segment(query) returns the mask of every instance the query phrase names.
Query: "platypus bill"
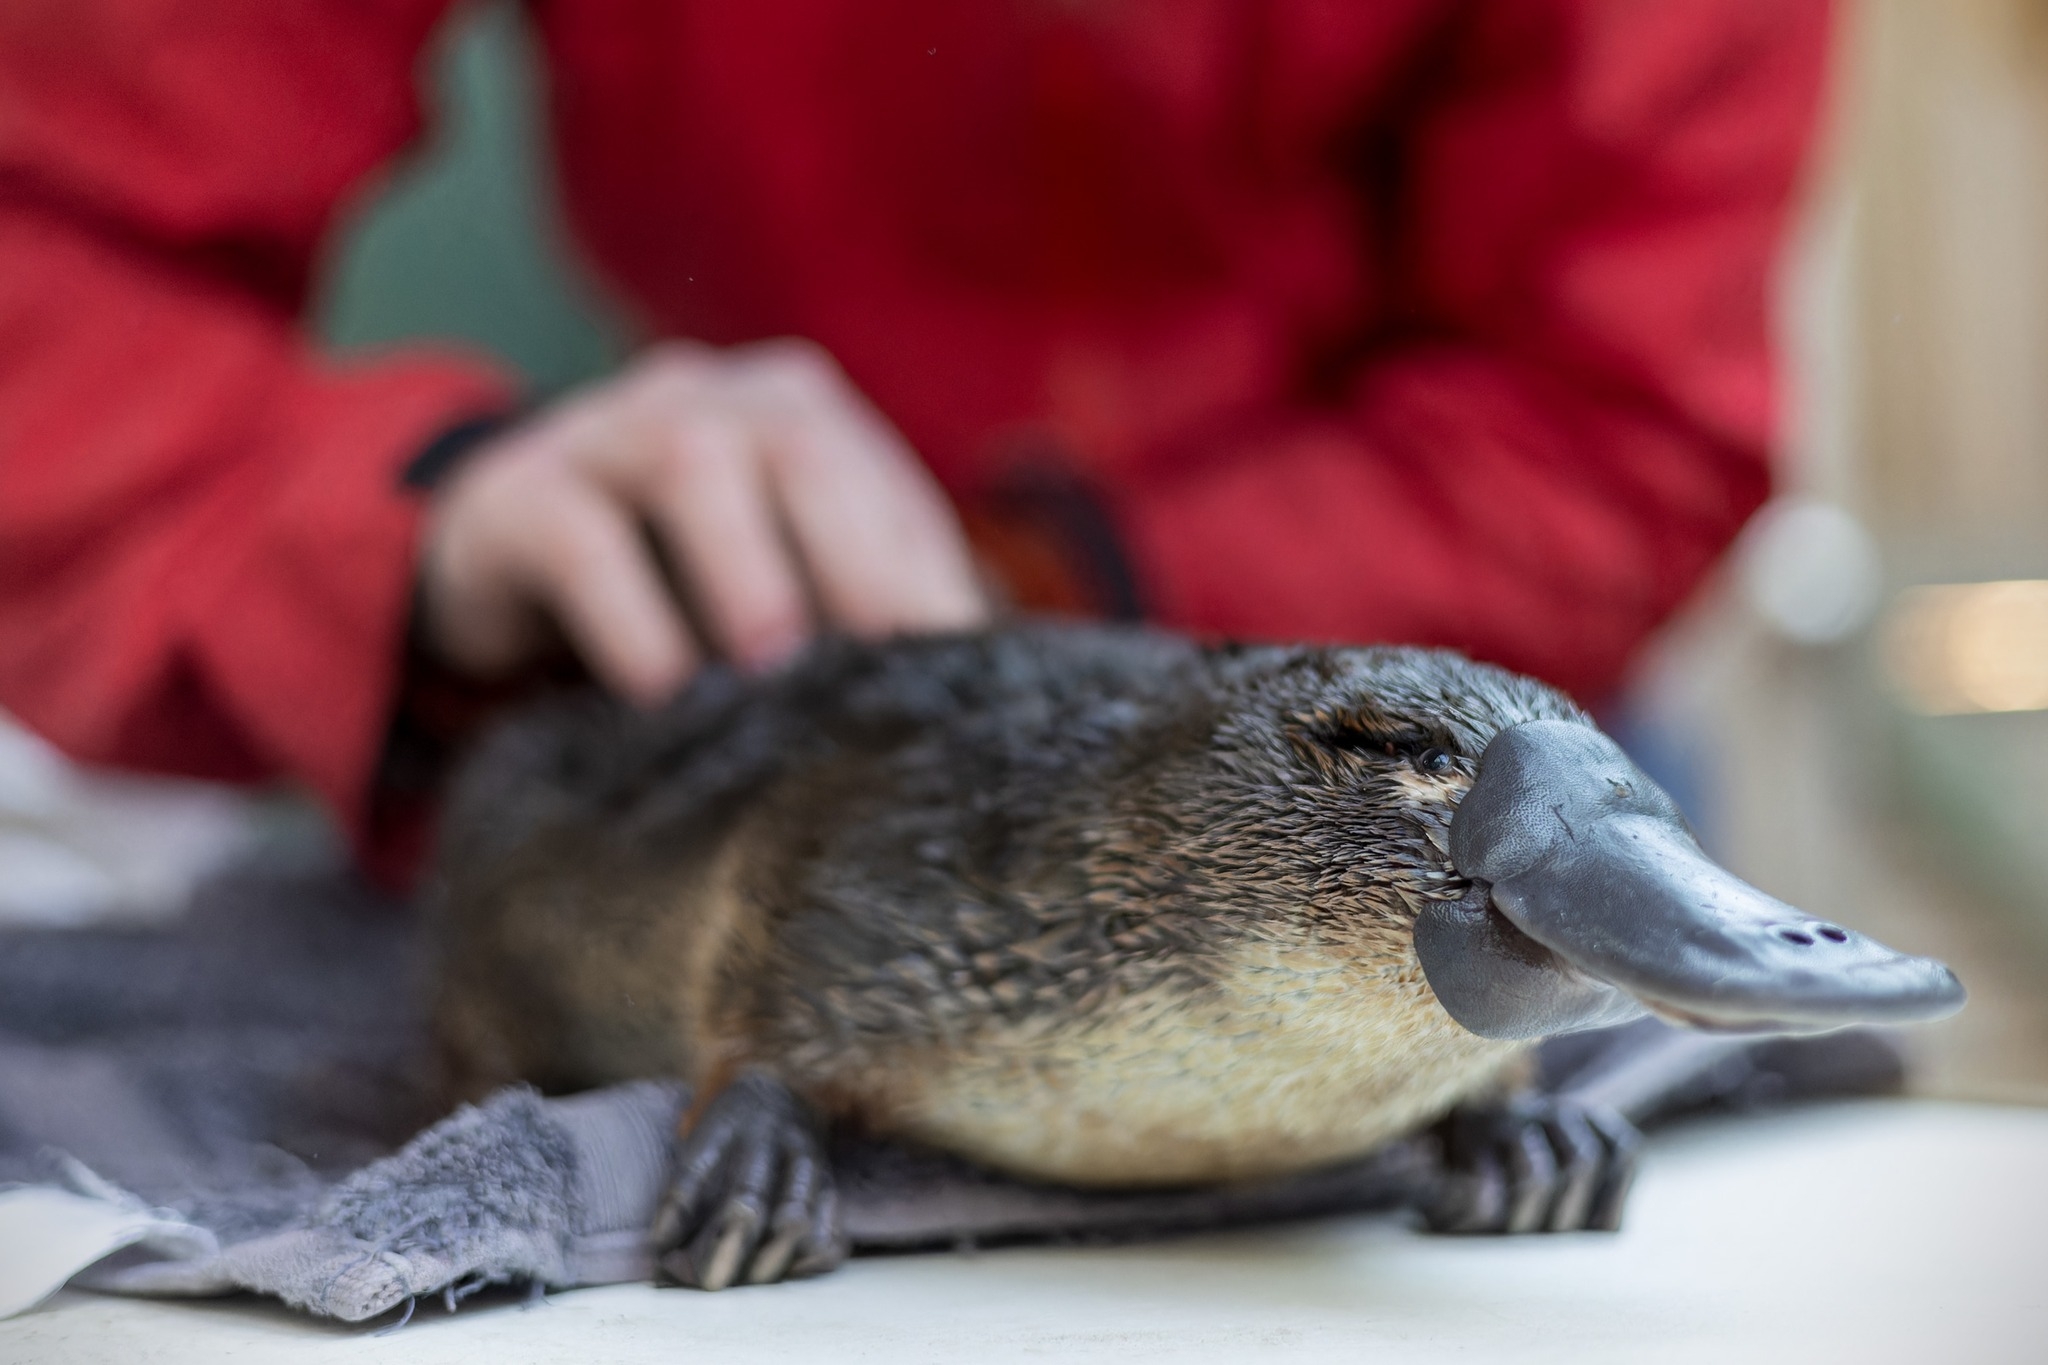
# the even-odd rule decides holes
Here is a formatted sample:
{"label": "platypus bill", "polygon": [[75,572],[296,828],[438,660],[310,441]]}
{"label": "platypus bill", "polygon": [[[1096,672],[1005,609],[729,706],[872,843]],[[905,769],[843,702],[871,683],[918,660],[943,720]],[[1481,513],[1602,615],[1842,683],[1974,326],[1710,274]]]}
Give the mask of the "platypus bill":
{"label": "platypus bill", "polygon": [[[1653,1013],[1693,1028],[1742,1032],[1809,1031],[1940,1017],[1963,1001],[1952,973],[1775,902],[1708,861],[1667,797],[1557,690],[1447,652],[1397,648],[1210,648],[1140,629],[1037,626],[875,645],[824,642],[779,676],[746,682],[717,670],[653,715],[591,695],[548,705],[506,726],[469,768],[448,813],[435,887],[447,954],[438,1031],[462,1093],[521,1079],[557,1091],[657,1075],[693,1082],[673,1188],[652,1233],[668,1276],[708,1288],[817,1272],[844,1256],[823,1133],[834,1124],[934,1146],[1026,1178],[1084,1186],[1189,1185],[1293,1172],[1354,1157],[1464,1107],[1509,1100],[1533,1040]],[[1571,1177],[1536,1206],[1503,1213],[1496,1230],[1614,1226],[1631,1136],[1611,1113],[1533,1113],[1515,1141],[1544,1143]]]}

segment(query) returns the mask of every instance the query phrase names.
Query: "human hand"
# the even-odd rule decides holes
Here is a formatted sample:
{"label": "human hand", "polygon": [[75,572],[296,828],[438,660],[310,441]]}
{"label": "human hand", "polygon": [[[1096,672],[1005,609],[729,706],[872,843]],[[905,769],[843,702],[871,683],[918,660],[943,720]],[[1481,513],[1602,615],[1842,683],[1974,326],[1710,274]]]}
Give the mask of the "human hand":
{"label": "human hand", "polygon": [[[780,341],[722,350],[687,343],[660,346],[615,377],[579,391],[473,452],[435,495],[420,562],[421,622],[427,646],[457,670],[482,678],[505,676],[546,649],[552,621],[602,683],[645,705],[674,693],[710,653],[756,669],[781,661],[822,625],[864,636],[970,627],[987,616],[965,541],[951,507],[905,443],[820,349],[805,342]],[[643,527],[651,530],[689,607],[670,590]]]}

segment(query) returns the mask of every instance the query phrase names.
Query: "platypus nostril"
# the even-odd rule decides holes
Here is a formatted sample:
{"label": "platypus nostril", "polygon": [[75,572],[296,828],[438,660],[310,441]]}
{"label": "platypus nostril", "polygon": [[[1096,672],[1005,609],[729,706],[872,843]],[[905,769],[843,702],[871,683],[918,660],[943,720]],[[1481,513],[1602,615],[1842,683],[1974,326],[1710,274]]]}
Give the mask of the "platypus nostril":
{"label": "platypus nostril", "polygon": [[1832,942],[1839,943],[1847,942],[1849,936],[1846,930],[1830,925],[1818,927],[1817,931],[1820,936]]}
{"label": "platypus nostril", "polygon": [[1803,946],[1811,946],[1814,941],[1812,937],[1804,933],[1794,930],[1787,929],[1779,931],[1779,936],[1786,941]]}

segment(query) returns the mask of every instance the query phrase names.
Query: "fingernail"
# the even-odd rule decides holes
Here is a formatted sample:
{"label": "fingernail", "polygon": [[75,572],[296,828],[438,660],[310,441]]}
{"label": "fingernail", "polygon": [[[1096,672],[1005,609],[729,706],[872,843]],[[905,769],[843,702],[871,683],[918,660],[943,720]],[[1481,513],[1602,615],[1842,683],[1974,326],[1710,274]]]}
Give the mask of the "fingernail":
{"label": "fingernail", "polygon": [[741,643],[736,652],[736,661],[743,670],[749,672],[769,672],[788,664],[802,649],[809,640],[808,631],[779,629],[761,633]]}
{"label": "fingernail", "polygon": [[651,669],[628,681],[620,689],[635,706],[647,710],[656,709],[673,699],[689,681],[695,671],[687,666],[677,666],[672,668]]}

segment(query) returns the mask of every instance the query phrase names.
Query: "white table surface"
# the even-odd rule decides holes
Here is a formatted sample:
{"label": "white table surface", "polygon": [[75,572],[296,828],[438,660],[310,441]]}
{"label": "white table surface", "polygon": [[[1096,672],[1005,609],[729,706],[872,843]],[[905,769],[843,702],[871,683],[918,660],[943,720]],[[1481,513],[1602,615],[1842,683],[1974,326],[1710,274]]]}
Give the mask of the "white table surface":
{"label": "white table surface", "polygon": [[70,1293],[0,1328],[0,1365],[183,1365],[187,1362],[575,1362],[747,1365],[751,1362],[1247,1361],[1338,1361],[1377,1365],[1443,1361],[1922,1362],[1938,1365],[2048,1362],[2048,1111],[1920,1103],[1872,1103],[1685,1128],[1653,1143],[1623,1234],[1501,1240],[1436,1239],[1415,1234],[1396,1218],[1359,1218],[1117,1249],[1035,1249],[862,1260],[818,1281],[713,1295],[630,1286],[562,1293],[530,1308],[508,1300],[467,1306],[452,1317],[425,1303],[410,1326],[386,1336],[309,1320],[262,1301],[144,1302]]}

